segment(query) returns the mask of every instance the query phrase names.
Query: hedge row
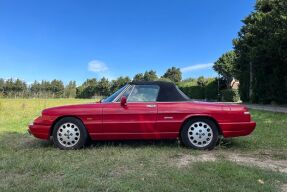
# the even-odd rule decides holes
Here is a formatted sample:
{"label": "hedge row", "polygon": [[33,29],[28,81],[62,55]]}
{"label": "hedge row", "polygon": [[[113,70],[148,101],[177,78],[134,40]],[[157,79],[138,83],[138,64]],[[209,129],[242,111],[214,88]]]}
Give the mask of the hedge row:
{"label": "hedge row", "polygon": [[236,102],[240,101],[240,98],[239,91],[234,89],[225,89],[220,91],[220,95],[218,95],[218,86],[215,80],[211,82],[209,82],[206,86],[202,87],[197,85],[184,86],[178,85],[179,88],[188,96],[192,99],[207,100],[214,100],[228,102]]}
{"label": "hedge row", "polygon": [[218,89],[216,81],[211,81],[213,82],[209,82],[206,86],[202,87],[197,85],[185,86],[183,86],[179,85],[178,87],[188,96],[192,99],[197,99],[214,100],[218,100]]}

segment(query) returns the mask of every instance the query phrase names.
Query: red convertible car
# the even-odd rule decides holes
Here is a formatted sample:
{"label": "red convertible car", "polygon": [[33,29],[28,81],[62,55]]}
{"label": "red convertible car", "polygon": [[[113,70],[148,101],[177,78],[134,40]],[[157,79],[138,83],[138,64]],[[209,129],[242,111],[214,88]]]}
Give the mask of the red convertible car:
{"label": "red convertible car", "polygon": [[226,137],[234,137],[248,135],[254,130],[256,123],[251,121],[251,117],[246,107],[241,105],[233,104],[213,103],[192,101],[172,83],[166,82],[157,81],[153,82],[133,82],[126,85],[107,98],[97,103],[84,104],[56,107],[43,110],[41,116],[35,119],[33,123],[29,125],[29,132],[38,138],[47,140],[52,137],[54,144],[61,149],[78,149],[84,147],[88,139],[97,140],[116,140],[139,139],[173,139],[180,138],[184,145],[197,149],[211,149],[216,145],[219,135]]}

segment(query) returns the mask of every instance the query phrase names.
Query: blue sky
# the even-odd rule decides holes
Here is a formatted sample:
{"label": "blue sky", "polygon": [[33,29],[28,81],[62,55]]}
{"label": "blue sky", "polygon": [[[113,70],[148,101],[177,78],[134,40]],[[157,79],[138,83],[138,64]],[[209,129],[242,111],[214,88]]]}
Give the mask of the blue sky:
{"label": "blue sky", "polygon": [[36,80],[44,80],[61,79],[66,83],[70,80],[76,80],[78,84],[82,83],[85,79],[94,77],[98,78],[105,76],[111,79],[127,75],[132,78],[134,74],[148,70],[156,70],[158,75],[162,75],[169,67],[175,66],[182,69],[184,78],[202,76],[217,76],[211,68],[212,63],[225,52],[232,49],[232,39],[236,37],[242,24],[241,20],[253,10],[255,0],[172,0],[87,0],[83,1],[77,0],[0,0],[0,78],[19,78],[29,82]]}

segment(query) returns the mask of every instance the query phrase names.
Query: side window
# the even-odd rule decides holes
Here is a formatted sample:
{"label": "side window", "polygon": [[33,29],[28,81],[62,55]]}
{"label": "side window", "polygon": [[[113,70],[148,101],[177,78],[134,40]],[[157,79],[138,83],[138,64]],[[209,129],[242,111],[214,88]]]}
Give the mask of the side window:
{"label": "side window", "polygon": [[152,102],[157,100],[157,98],[159,90],[159,86],[155,85],[135,85],[127,100],[129,102]]}

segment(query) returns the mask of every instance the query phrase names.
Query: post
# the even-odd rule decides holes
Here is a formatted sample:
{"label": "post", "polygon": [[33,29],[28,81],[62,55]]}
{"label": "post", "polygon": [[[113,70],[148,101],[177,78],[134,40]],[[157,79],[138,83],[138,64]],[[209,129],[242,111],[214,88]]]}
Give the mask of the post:
{"label": "post", "polygon": [[252,62],[250,61],[249,65],[250,63],[250,76],[249,91],[249,101],[252,102],[253,87],[252,85],[253,83],[253,75],[252,66]]}
{"label": "post", "polygon": [[218,78],[217,85],[218,91],[217,89],[218,93],[218,101],[222,100],[220,98],[220,74],[218,74]]}

